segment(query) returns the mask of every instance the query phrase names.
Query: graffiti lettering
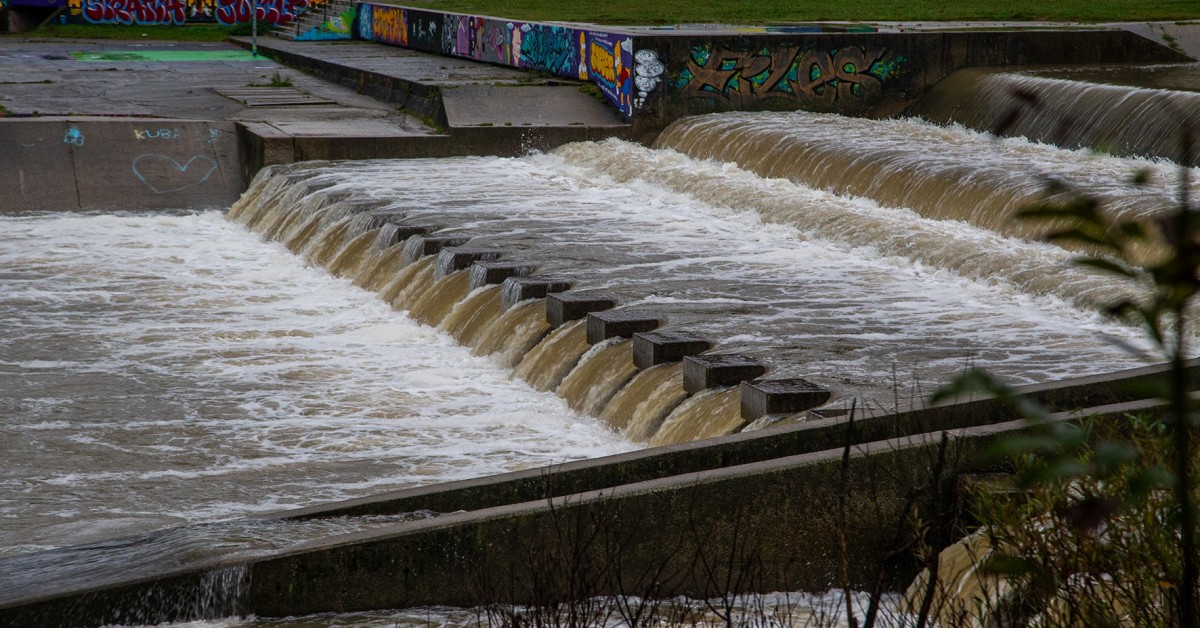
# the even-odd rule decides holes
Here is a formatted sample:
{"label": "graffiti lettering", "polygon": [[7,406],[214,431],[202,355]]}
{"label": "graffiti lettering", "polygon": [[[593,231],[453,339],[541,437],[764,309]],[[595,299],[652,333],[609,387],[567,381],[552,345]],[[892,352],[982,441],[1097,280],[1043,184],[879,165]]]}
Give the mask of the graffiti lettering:
{"label": "graffiti lettering", "polygon": [[139,24],[148,25],[183,24],[187,17],[187,4],[182,0],[81,0],[81,14],[88,22],[100,24],[120,24],[124,25]]}
{"label": "graffiti lettering", "polygon": [[374,39],[381,42],[401,46],[408,46],[407,27],[404,10],[396,7],[374,5],[372,9],[372,19]]}
{"label": "graffiti lettering", "polygon": [[616,66],[612,49],[603,45],[598,41],[592,41],[590,49],[590,57],[589,61],[592,69],[608,83],[615,85],[617,80],[616,71]]}
{"label": "graffiti lettering", "polygon": [[286,25],[293,21],[298,13],[308,8],[310,0],[255,0],[254,5],[257,9],[252,8],[251,0],[217,0],[217,8],[215,14],[217,21],[224,25],[229,25],[250,22],[252,11],[256,11],[257,21],[279,25]]}
{"label": "graffiti lettering", "polygon": [[172,140],[181,138],[181,131],[178,129],[160,129],[156,130],[134,130],[135,138],[139,140],[152,139],[170,139]]}
{"label": "graffiti lettering", "polygon": [[851,98],[869,100],[879,96],[886,73],[876,66],[886,58],[887,50],[880,48],[847,47],[831,52],[815,49],[786,48],[770,51],[749,52],[699,48],[694,50],[677,86],[687,97],[716,99],[734,104],[771,98],[782,98],[801,102],[828,105]]}
{"label": "graffiti lettering", "polygon": [[526,24],[522,26],[523,34],[521,40],[521,67],[544,71],[563,76],[576,76],[579,62],[579,52],[574,31],[565,27],[534,24]]}

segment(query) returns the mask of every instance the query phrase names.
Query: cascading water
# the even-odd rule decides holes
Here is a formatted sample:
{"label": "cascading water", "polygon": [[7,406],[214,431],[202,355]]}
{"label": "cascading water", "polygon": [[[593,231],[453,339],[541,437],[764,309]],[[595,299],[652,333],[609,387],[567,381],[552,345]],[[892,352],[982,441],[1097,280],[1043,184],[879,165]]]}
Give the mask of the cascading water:
{"label": "cascading water", "polygon": [[[441,272],[412,227],[451,236],[537,268],[537,275],[568,279],[576,292],[597,294],[735,353],[762,361],[771,378],[804,377],[835,391],[842,405],[904,406],[963,368],[977,365],[1020,384],[1142,365],[1103,338],[1144,347],[1138,331],[1103,319],[1088,308],[1123,293],[1109,278],[1066,265],[1073,253],[1034,241],[993,214],[1037,192],[1041,182],[1030,170],[1079,178],[1129,215],[1150,214],[1169,203],[1174,171],[1169,165],[1092,155],[912,121],[864,121],[809,114],[734,114],[681,121],[665,133],[657,150],[615,140],[569,145],[549,154],[525,157],[298,164],[263,171],[227,217],[4,217],[0,258],[11,271],[0,275],[0,309],[23,330],[38,318],[77,325],[70,333],[41,331],[49,340],[7,336],[0,399],[26,418],[0,425],[6,467],[0,482],[0,508],[16,518],[2,551],[13,553],[136,531],[620,451],[630,443],[571,414],[562,400],[534,392],[553,390],[637,443],[670,444],[744,429],[737,387],[685,393],[679,362],[639,370],[630,365],[628,340],[589,346],[583,319],[551,329],[543,297],[512,303],[497,286],[478,286],[470,271]],[[40,379],[50,363],[92,391],[123,390],[123,400],[56,397],[61,381],[45,376],[46,390],[30,394],[12,383]],[[1125,175],[1149,167],[1161,184],[1148,190],[1123,184]],[[449,333],[418,326],[394,310],[406,310]],[[237,224],[283,246],[266,247]],[[303,267],[298,256],[343,278]],[[82,456],[95,471],[73,472]],[[897,388],[915,391],[896,404]]]}
{"label": "cascading water", "polygon": [[1181,140],[1189,128],[1194,138],[1200,133],[1200,92],[1113,84],[1113,80],[1154,82],[1154,68],[1102,68],[1098,69],[1031,70],[1023,72],[971,69],[956,72],[942,81],[916,105],[911,114],[939,124],[960,124],[976,130],[991,131],[1070,148],[1094,149],[1118,155],[1163,158],[1194,166],[1200,166],[1200,149],[1193,148],[1191,155],[1184,155]]}

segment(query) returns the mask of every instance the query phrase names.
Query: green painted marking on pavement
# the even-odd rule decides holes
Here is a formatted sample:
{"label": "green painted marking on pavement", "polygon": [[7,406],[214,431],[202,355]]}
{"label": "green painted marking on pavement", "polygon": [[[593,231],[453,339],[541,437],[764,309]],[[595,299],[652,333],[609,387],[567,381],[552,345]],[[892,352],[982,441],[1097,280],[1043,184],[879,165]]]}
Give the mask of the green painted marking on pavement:
{"label": "green painted marking on pavement", "polygon": [[71,52],[70,56],[79,61],[94,62],[132,61],[143,62],[200,61],[251,61],[256,59],[249,51],[237,50],[149,50],[141,51]]}

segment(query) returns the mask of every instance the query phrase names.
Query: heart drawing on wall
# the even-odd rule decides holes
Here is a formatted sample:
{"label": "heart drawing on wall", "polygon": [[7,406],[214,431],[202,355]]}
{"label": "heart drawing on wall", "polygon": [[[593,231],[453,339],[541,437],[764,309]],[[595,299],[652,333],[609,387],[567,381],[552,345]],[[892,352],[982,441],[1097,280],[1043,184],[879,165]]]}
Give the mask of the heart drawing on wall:
{"label": "heart drawing on wall", "polygon": [[132,160],[132,172],[155,193],[165,193],[179,191],[201,184],[208,180],[218,167],[216,161],[209,157],[200,155],[194,156],[182,164],[170,157],[155,153],[141,154]]}

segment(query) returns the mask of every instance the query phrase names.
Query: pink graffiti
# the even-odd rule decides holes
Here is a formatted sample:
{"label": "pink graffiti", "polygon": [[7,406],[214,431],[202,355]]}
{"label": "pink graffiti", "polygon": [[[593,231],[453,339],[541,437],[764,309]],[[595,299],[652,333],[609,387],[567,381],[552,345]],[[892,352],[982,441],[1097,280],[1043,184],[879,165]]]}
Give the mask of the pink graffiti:
{"label": "pink graffiti", "polygon": [[[284,25],[291,23],[298,13],[308,8],[310,0],[256,0],[253,5],[257,5],[257,20],[266,23]],[[241,23],[247,23],[251,21],[252,4],[251,0],[217,0],[216,20],[224,25],[229,25]]]}
{"label": "pink graffiti", "polygon": [[81,13],[86,20],[93,23],[130,25],[131,24],[169,24],[180,25],[186,21],[187,5],[184,0],[82,0]]}

